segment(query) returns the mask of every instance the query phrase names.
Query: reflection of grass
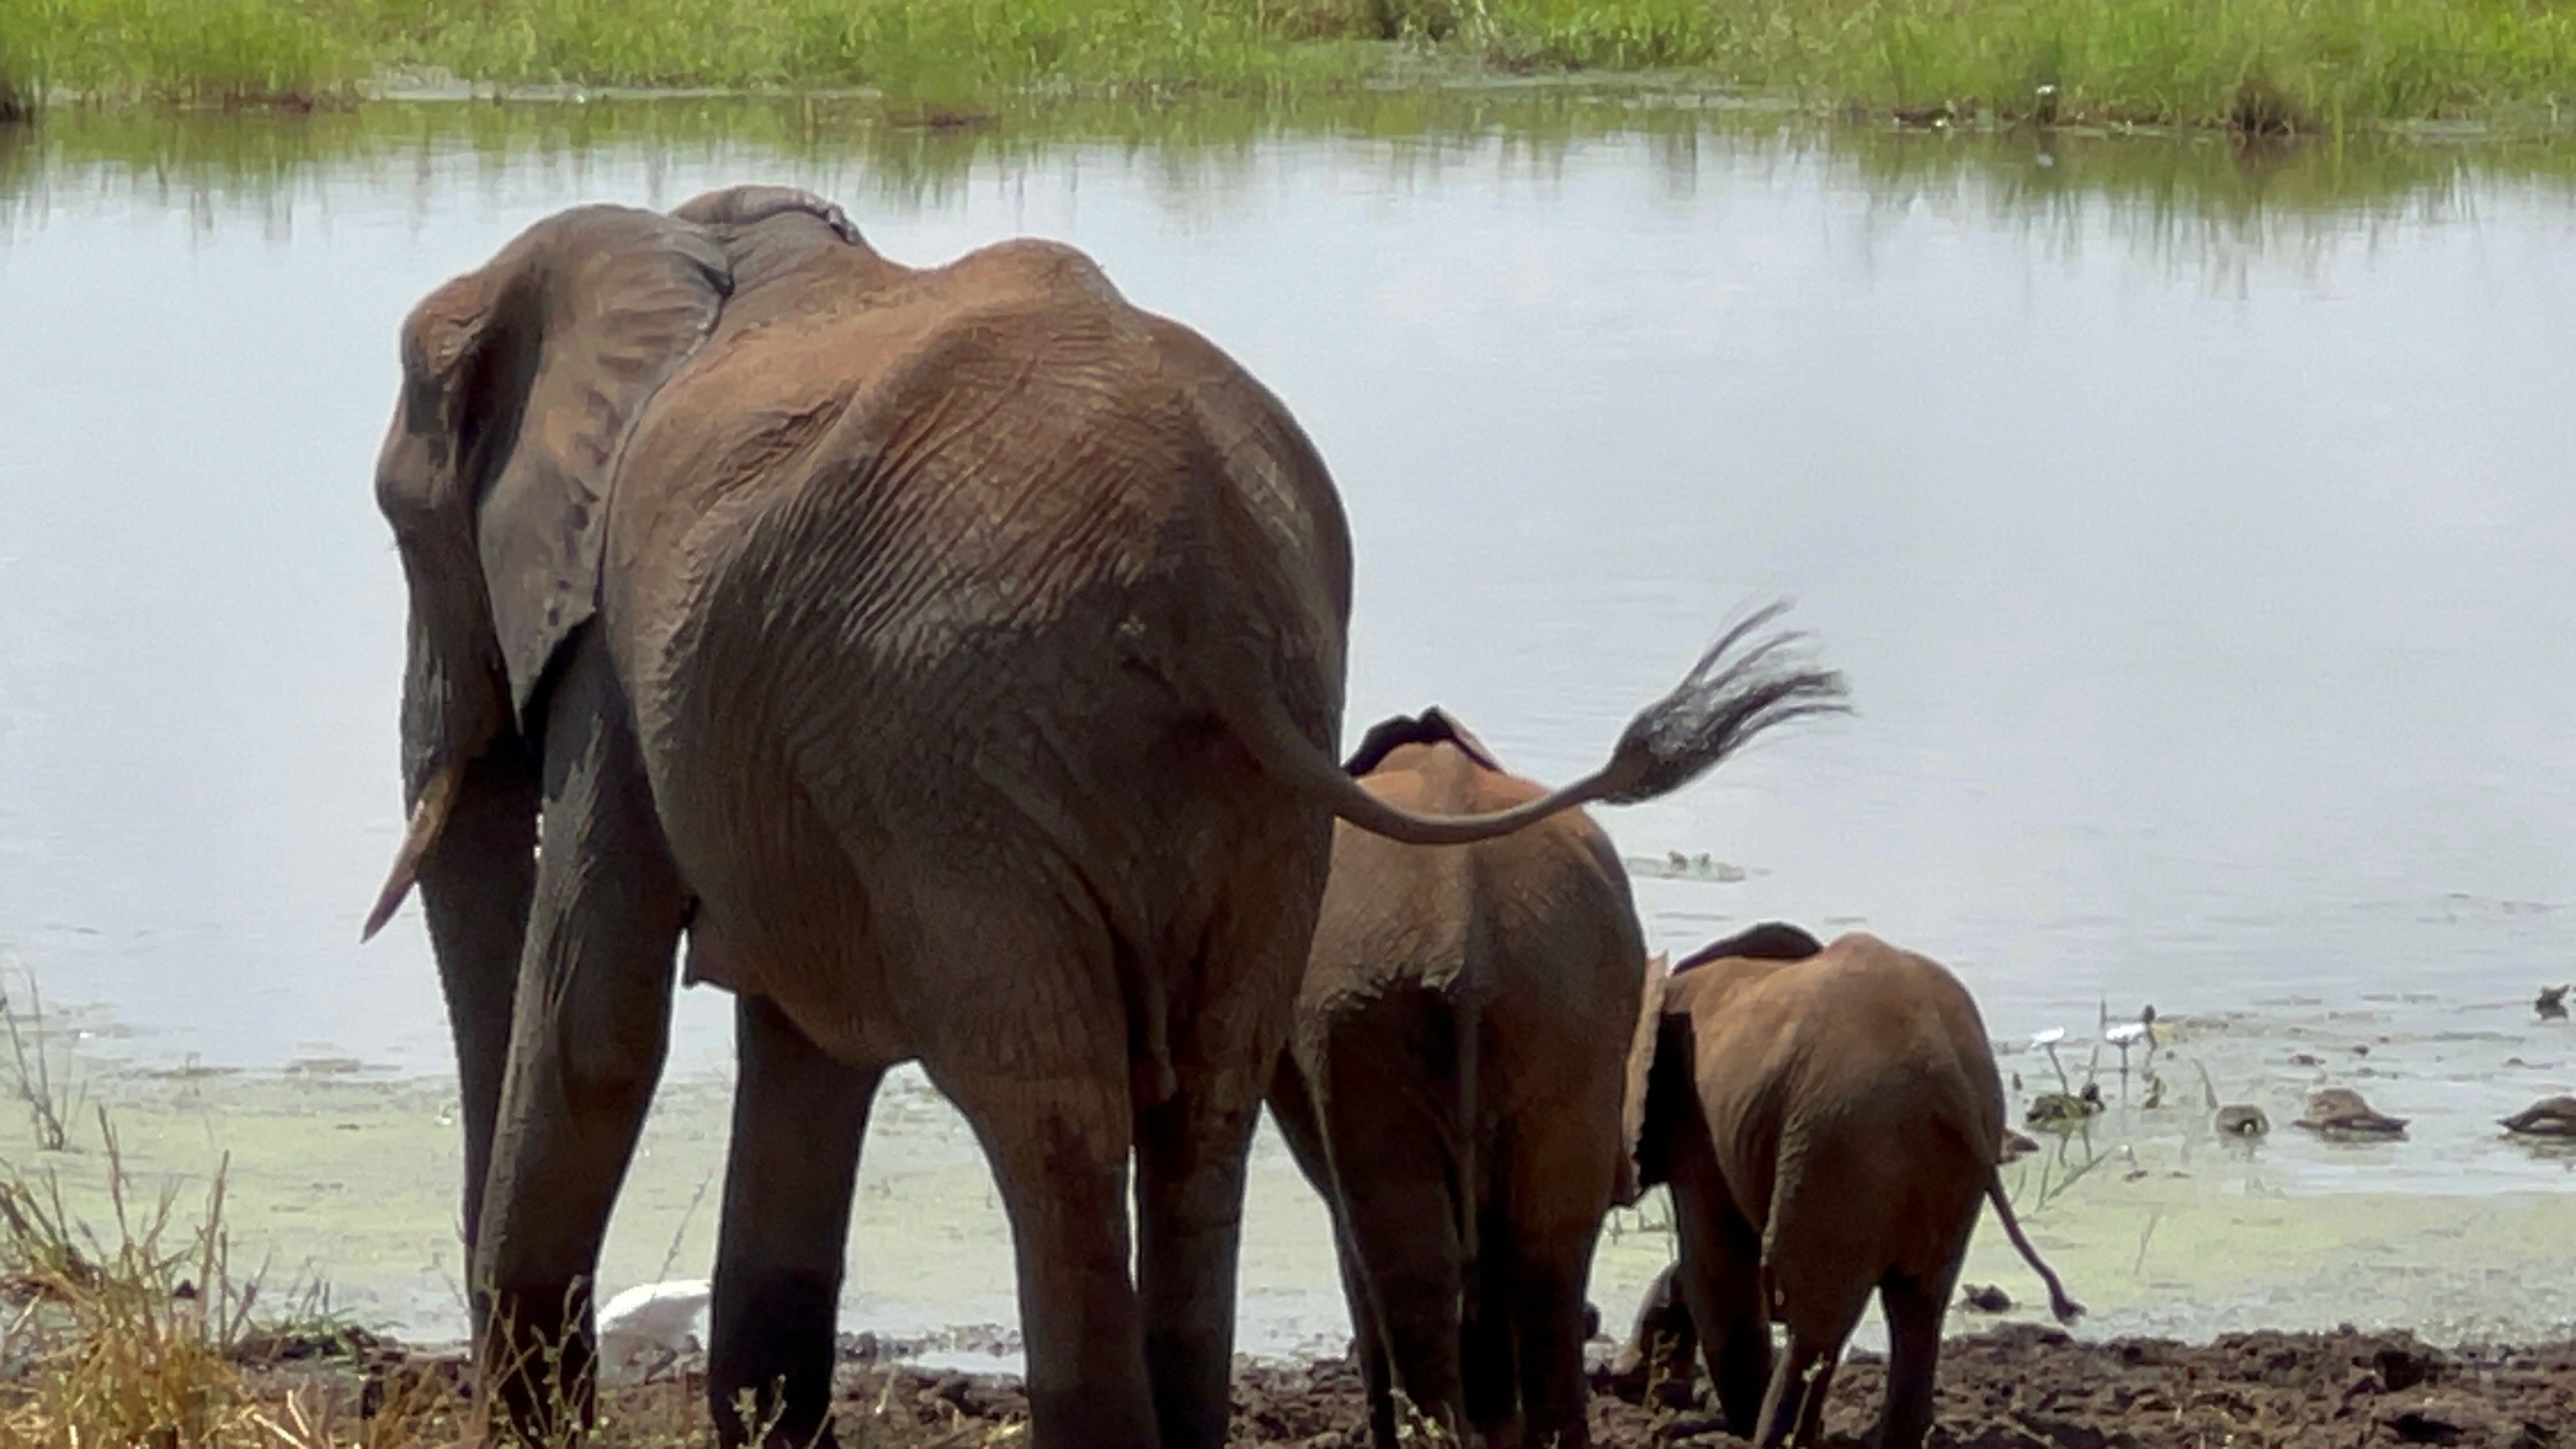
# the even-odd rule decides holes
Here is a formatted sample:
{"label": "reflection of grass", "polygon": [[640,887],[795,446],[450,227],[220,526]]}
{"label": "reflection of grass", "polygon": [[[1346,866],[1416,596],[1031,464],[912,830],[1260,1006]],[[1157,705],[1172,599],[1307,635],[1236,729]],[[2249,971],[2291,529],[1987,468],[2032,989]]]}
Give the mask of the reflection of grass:
{"label": "reflection of grass", "polygon": [[1034,85],[1133,92],[1196,88],[1265,93],[1348,85],[1400,68],[1423,78],[1468,71],[1677,70],[1725,84],[1885,108],[2032,111],[2045,84],[2062,116],[2306,130],[2377,120],[2548,111],[2576,91],[2576,10],[2512,0],[1794,0],[1090,0],[23,0],[0,10],[0,74],[15,66],[23,83],[97,95],[227,100],[334,94],[384,68],[433,67],[480,82],[879,88],[941,103],[987,102]]}
{"label": "reflection of grass", "polygon": [[978,170],[1045,165],[1071,147],[1118,151],[1159,176],[1176,199],[1221,195],[1255,172],[1255,152],[1273,141],[1330,138],[1356,144],[1332,164],[1428,182],[1471,166],[1484,175],[1495,144],[1536,173],[1558,168],[1576,147],[1612,138],[1648,146],[1677,187],[1702,182],[1709,167],[1809,168],[1895,212],[1964,211],[2065,234],[2068,244],[2107,211],[2113,231],[2177,252],[2213,242],[2264,242],[2315,217],[2331,235],[2362,219],[2437,219],[2455,207],[2472,181],[2576,187],[2576,147],[2501,144],[2402,145],[2383,140],[2314,147],[2145,141],[2074,130],[1941,136],[1868,129],[1827,130],[1779,113],[1700,110],[1616,89],[1378,93],[1285,99],[1266,108],[1188,99],[1023,101],[999,107],[992,125],[933,128],[860,101],[715,99],[627,100],[597,105],[378,103],[348,114],[207,117],[180,124],[146,113],[70,109],[36,131],[0,132],[0,227],[20,204],[132,188],[161,203],[268,213],[283,198],[305,205],[319,181],[355,191],[421,197],[472,168],[492,178],[611,152],[708,160],[807,186],[855,206],[876,197],[913,205],[947,200]]}

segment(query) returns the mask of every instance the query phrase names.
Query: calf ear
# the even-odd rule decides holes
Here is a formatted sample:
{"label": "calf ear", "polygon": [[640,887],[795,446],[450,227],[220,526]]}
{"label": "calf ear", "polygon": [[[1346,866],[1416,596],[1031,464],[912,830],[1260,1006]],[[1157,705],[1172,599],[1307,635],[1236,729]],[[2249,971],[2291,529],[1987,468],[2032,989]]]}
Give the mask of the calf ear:
{"label": "calf ear", "polygon": [[1647,960],[1639,1010],[1626,1055],[1622,1119],[1623,1144],[1614,1191],[1614,1206],[1631,1206],[1642,1197],[1644,1189],[1662,1180],[1660,1150],[1652,1152],[1654,1170],[1649,1173],[1646,1137],[1655,1104],[1650,1102],[1653,1068],[1662,1031],[1662,1011],[1670,978],[1667,956],[1659,952]]}

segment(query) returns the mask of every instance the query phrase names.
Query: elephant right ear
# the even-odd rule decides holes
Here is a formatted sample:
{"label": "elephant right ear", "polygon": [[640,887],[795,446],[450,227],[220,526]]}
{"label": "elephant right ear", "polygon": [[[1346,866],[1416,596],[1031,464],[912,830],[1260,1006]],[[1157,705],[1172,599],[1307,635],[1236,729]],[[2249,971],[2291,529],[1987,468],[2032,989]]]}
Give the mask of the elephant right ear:
{"label": "elephant right ear", "polygon": [[1659,1152],[1650,1152],[1646,1139],[1656,1104],[1650,1101],[1654,1065],[1662,1035],[1663,1008],[1671,979],[1667,956],[1659,952],[1648,959],[1638,1015],[1626,1056],[1622,1114],[1623,1147],[1614,1193],[1614,1206],[1631,1206],[1642,1198],[1644,1189],[1663,1180]]}

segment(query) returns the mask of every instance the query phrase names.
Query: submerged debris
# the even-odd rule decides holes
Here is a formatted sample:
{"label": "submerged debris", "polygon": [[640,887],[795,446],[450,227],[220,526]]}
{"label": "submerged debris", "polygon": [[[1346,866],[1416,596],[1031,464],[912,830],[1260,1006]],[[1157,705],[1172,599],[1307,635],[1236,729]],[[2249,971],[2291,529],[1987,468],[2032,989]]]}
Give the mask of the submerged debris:
{"label": "submerged debris", "polygon": [[2539,1018],[2545,1020],[2565,1019],[2568,1015],[2565,999],[2570,989],[2570,984],[2540,987],[2535,1004],[2535,1011]]}
{"label": "submerged debris", "polygon": [[1971,1285],[1964,1290],[1961,1301],[1963,1307],[1980,1313],[2005,1313],[2014,1306],[2013,1301],[2005,1291],[1996,1285]]}
{"label": "submerged debris", "polygon": [[2039,1144],[2032,1138],[2016,1130],[2006,1129],[1997,1161],[1999,1165],[2010,1162],[2039,1150]]}
{"label": "submerged debris", "polygon": [[2371,1108],[2358,1092],[2345,1088],[2326,1088],[2310,1094],[2305,1112],[2295,1125],[2327,1137],[2366,1138],[2394,1138],[2403,1136],[2408,1119],[2390,1117]]}

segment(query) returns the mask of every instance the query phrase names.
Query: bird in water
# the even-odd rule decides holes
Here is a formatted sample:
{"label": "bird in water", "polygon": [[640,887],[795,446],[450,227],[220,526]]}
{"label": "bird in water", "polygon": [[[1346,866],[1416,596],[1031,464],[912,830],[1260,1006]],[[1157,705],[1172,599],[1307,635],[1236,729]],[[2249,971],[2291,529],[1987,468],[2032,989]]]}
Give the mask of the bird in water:
{"label": "bird in water", "polygon": [[2330,1138],[2402,1138],[2408,1120],[2387,1116],[2370,1107],[2357,1091],[2346,1088],[2326,1088],[2309,1095],[2305,1112],[2295,1125]]}
{"label": "bird in water", "polygon": [[2097,1084],[2088,1081],[2078,1092],[2044,1092],[2034,1099],[2026,1112],[2026,1121],[2032,1125],[2049,1126],[2069,1125],[2105,1111],[2106,1105]]}
{"label": "bird in water", "polygon": [[2513,1116],[2501,1120],[2501,1125],[2510,1133],[2535,1137],[2576,1138],[2576,1097],[2554,1096],[2540,1101]]}
{"label": "bird in water", "polygon": [[2565,1019],[2568,1015],[2565,999],[2570,989],[2570,984],[2540,987],[2535,1003],[2535,1010],[2539,1018],[2545,1020]]}
{"label": "bird in water", "polygon": [[2259,1107],[2249,1104],[2232,1104],[2219,1107],[2213,1117],[2213,1125],[2221,1135],[2246,1138],[2259,1137],[2267,1134],[2269,1130],[2268,1117]]}
{"label": "bird in water", "polygon": [[2258,1107],[2250,1104],[2221,1104],[2206,1066],[2196,1061],[2194,1065],[2203,1081],[2205,1108],[2211,1112],[2213,1125],[2220,1135],[2244,1138],[2262,1137],[2269,1132],[2268,1116]]}

